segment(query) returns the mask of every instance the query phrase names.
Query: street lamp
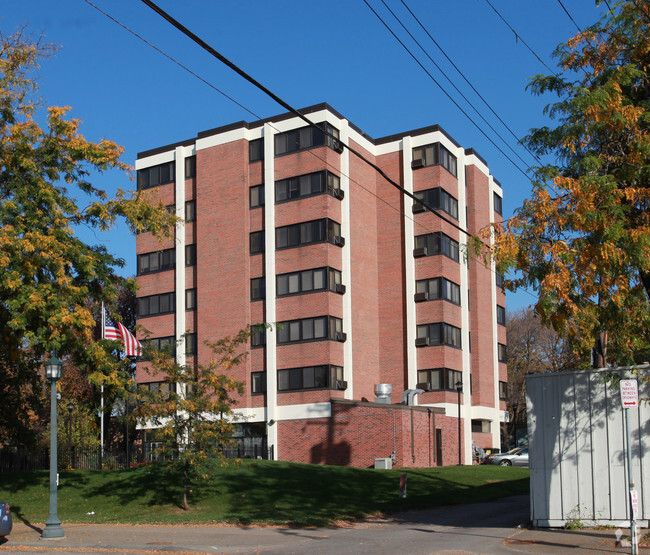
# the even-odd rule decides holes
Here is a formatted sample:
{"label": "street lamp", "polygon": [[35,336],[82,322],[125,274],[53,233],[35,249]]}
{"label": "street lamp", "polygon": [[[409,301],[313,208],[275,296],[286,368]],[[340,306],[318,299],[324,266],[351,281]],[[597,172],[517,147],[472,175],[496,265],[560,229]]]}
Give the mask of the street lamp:
{"label": "street lamp", "polygon": [[74,409],[74,405],[71,401],[67,406],[69,414],[68,437],[69,460],[70,468],[74,468],[73,456],[72,439],[72,414]]}
{"label": "street lamp", "polygon": [[53,354],[51,358],[45,365],[45,373],[47,378],[51,383],[51,427],[50,450],[50,484],[49,507],[49,517],[47,521],[41,537],[45,539],[62,538],[64,534],[57,512],[57,432],[57,404],[56,381],[61,378],[62,372],[62,362]]}
{"label": "street lamp", "polygon": [[458,466],[462,465],[461,456],[461,447],[462,443],[461,438],[461,394],[463,389],[462,386],[462,381],[458,380],[455,385],[458,395]]}

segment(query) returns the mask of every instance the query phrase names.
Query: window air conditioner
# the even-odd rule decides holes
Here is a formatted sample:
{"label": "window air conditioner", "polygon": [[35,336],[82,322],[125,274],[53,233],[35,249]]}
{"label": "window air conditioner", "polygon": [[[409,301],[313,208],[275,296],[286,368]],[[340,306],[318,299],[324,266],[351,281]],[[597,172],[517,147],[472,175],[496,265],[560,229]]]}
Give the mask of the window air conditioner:
{"label": "window air conditioner", "polygon": [[336,380],[335,387],[338,391],[339,390],[345,391],[347,388],[347,381],[341,380]]}
{"label": "window air conditioner", "polygon": [[343,247],[345,244],[345,238],[337,235],[333,237],[333,243],[334,245]]}
{"label": "window air conditioner", "polygon": [[432,391],[432,384],[429,382],[421,382],[423,383],[419,383],[416,385],[416,389],[421,389],[425,391]]}
{"label": "window air conditioner", "polygon": [[421,292],[415,293],[414,297],[414,301],[417,302],[429,301],[429,296],[428,292],[424,291],[426,292]]}
{"label": "window air conditioner", "polygon": [[336,284],[335,287],[335,292],[339,294],[344,294],[346,291],[346,286],[342,284]]}
{"label": "window air conditioner", "polygon": [[413,159],[411,163],[411,169],[416,169],[425,167],[424,166],[424,159]]}
{"label": "window air conditioner", "polygon": [[335,340],[341,342],[345,342],[347,338],[347,337],[346,333],[342,332],[336,332],[335,335]]}
{"label": "window air conditioner", "polygon": [[414,258],[424,257],[427,256],[428,252],[426,247],[418,247],[413,250],[413,254]]}
{"label": "window air conditioner", "polygon": [[429,338],[427,337],[420,337],[422,338],[417,338],[415,342],[416,347],[422,347],[429,346]]}
{"label": "window air conditioner", "polygon": [[415,201],[414,200],[414,204],[412,206],[412,213],[416,214],[419,213],[425,212],[425,208],[423,204],[421,202]]}

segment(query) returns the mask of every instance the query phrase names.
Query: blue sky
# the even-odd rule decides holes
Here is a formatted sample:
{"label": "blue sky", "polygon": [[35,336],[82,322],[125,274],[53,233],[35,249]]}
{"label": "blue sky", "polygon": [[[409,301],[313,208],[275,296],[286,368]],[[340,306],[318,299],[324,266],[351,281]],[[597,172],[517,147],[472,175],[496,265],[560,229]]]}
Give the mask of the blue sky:
{"label": "blue sky", "polygon": [[[362,0],[300,1],[214,0],[158,1],[158,5],[297,109],[325,101],[374,138],[438,123],[464,147],[477,149],[504,188],[504,216],[508,218],[530,192],[530,181],[471,123],[393,37]],[[39,92],[48,105],[71,105],[71,115],[84,121],[80,130],[90,141],[106,137],[125,147],[123,161],[133,165],[138,152],[197,136],[198,132],[242,120],[252,121],[258,118],[211,89],[82,0],[25,0],[5,4],[0,14],[0,28],[6,35],[21,27],[61,47],[53,58],[42,63]],[[549,72],[522,43],[523,39],[551,68],[556,69],[550,53],[578,31],[557,0],[489,0],[521,37],[510,31],[485,0],[405,0],[406,4],[494,110],[519,138],[531,128],[547,124],[541,111],[553,98],[535,98],[525,89],[530,76]],[[93,0],[94,4],[264,119],[285,110],[186,38],[139,0]],[[445,72],[529,166],[533,161],[464,82],[406,10],[401,0],[384,0]],[[518,166],[525,166],[495,135],[458,94],[392,17],[381,0],[368,0],[435,78]],[[86,241],[105,244],[110,252],[125,259],[124,276],[135,274],[135,240],[123,223],[110,234],[81,231]],[[592,0],[562,0],[580,28],[597,21],[601,11]],[[134,184],[118,173],[97,176],[96,183],[110,192],[119,187],[133,190]],[[509,310],[534,303],[535,298],[527,293],[508,295]]]}

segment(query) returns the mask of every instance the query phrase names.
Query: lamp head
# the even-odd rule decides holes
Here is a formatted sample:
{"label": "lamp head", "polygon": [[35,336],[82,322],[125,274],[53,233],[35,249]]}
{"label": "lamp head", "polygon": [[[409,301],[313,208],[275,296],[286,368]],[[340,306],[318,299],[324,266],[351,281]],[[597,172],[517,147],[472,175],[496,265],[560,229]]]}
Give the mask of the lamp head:
{"label": "lamp head", "polygon": [[458,393],[461,393],[463,389],[462,384],[463,386],[462,381],[460,381],[460,380],[456,382],[455,386]]}
{"label": "lamp head", "polygon": [[62,364],[60,360],[55,356],[57,355],[52,355],[51,359],[45,364],[45,372],[47,379],[51,381],[55,381],[61,378],[62,372]]}

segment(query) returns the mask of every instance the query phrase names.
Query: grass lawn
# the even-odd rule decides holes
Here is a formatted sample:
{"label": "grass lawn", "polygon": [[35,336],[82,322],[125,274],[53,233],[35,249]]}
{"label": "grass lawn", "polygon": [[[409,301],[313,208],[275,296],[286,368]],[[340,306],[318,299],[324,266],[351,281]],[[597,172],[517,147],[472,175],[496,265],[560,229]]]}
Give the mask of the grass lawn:
{"label": "grass lawn", "polygon": [[[160,463],[127,470],[99,471],[75,470],[61,472],[58,499],[58,514],[62,522],[142,524],[264,523],[297,526],[324,526],[340,520],[350,520],[369,515],[444,505],[487,501],[506,496],[529,493],[529,469],[493,466],[473,466],[383,470],[297,464],[273,461],[244,461],[238,466],[219,467],[216,463],[209,471],[206,479],[193,480],[190,502],[193,511],[182,511],[182,475]],[[0,499],[10,504],[15,522],[44,523],[48,516],[49,475],[47,471],[25,473],[3,473],[0,477]],[[398,499],[399,481],[402,471],[408,475],[407,498]]]}

